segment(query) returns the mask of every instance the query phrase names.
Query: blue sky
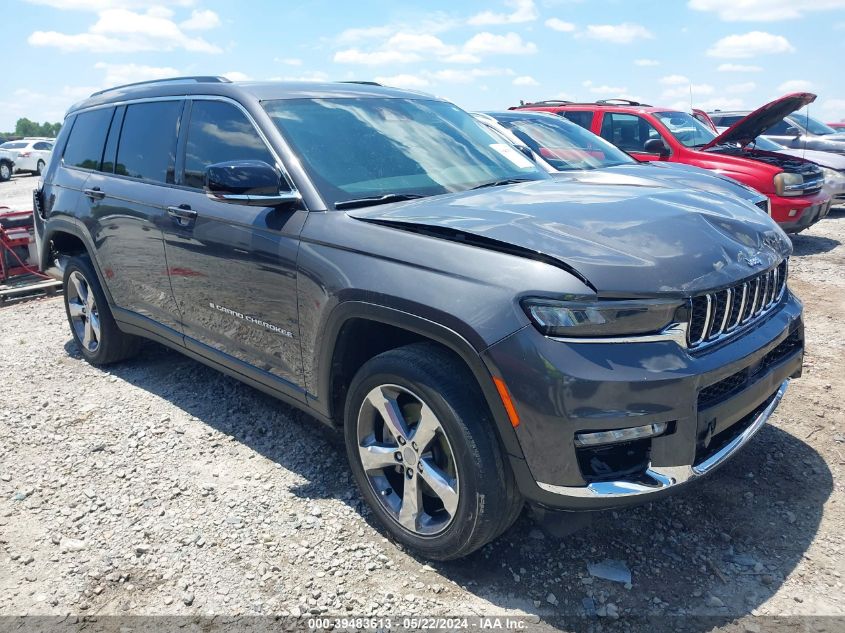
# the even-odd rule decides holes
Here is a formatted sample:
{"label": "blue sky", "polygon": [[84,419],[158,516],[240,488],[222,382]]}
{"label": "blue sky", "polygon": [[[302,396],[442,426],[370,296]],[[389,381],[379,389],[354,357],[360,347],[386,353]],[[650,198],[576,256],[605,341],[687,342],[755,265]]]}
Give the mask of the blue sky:
{"label": "blue sky", "polygon": [[486,2],[399,2],[383,0],[280,2],[268,0],[3,0],[5,65],[0,77],[0,131],[10,131],[18,117],[59,121],[68,106],[93,91],[111,85],[180,74],[222,74],[234,79],[371,79],[445,96],[466,109],[500,109],[521,99],[561,98],[583,100],[623,96],[660,105],[689,107],[691,86],[694,105],[705,108],[753,108],[788,91],[809,90],[820,96],[809,112],[826,120],[845,119],[845,89],[842,66],[845,55],[845,0],[494,0]]}

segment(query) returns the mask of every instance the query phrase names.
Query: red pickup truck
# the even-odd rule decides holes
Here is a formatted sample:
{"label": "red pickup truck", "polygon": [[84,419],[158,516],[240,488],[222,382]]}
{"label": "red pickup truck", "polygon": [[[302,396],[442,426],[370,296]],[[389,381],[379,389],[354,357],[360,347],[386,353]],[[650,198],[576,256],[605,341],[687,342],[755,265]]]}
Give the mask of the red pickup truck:
{"label": "red pickup truck", "polygon": [[590,103],[551,101],[526,104],[512,109],[542,110],[559,114],[608,140],[641,161],[667,161],[683,163],[711,170],[746,184],[769,197],[772,218],[787,232],[800,232],[826,216],[830,207],[830,196],[823,191],[824,178],[821,169],[811,161],[756,149],[753,140],[785,116],[814,101],[817,95],[809,93],[792,93],[765,105],[719,134],[689,113],[620,99],[607,100]]}

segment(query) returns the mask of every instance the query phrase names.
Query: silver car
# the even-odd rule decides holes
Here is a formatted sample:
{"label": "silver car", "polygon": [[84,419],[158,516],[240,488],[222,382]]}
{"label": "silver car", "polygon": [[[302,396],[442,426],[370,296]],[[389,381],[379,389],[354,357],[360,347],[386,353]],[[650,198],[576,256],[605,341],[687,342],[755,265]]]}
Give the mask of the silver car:
{"label": "silver car", "polygon": [[16,172],[28,172],[40,175],[46,167],[52,154],[54,139],[42,138],[26,138],[16,141],[10,141],[0,145],[0,150],[5,150],[14,160]]}

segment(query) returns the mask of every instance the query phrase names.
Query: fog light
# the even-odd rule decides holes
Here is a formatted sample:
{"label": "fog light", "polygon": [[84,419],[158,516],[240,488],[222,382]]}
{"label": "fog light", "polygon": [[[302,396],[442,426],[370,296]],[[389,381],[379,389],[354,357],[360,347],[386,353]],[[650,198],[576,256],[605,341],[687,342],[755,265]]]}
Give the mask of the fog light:
{"label": "fog light", "polygon": [[798,213],[798,209],[790,209],[788,213],[788,217],[793,217],[797,215]]}
{"label": "fog light", "polygon": [[662,422],[637,427],[598,432],[582,433],[575,434],[575,444],[580,447],[601,445],[624,442],[640,439],[658,436],[664,433],[667,429],[668,423]]}

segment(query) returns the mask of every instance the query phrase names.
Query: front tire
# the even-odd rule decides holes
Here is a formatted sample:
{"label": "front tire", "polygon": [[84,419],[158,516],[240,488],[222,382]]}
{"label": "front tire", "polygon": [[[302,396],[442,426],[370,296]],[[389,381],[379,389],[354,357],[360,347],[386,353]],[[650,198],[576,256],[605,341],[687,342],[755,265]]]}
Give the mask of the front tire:
{"label": "front tire", "polygon": [[136,354],[139,348],[140,339],[120,331],[114,320],[104,293],[89,257],[85,256],[72,257],[65,268],[63,283],[63,293],[66,313],[74,340],[85,360],[94,365],[104,365],[128,359]]}
{"label": "front tire", "polygon": [[4,182],[10,180],[12,176],[12,169],[10,165],[3,161],[0,165],[0,182]]}
{"label": "front tire", "polygon": [[42,159],[37,162],[36,170],[35,174],[39,176],[41,176],[45,167],[45,163]]}
{"label": "front tire", "polygon": [[453,354],[433,344],[421,343],[385,352],[365,363],[350,384],[345,411],[345,435],[347,454],[357,485],[378,520],[395,540],[430,559],[445,560],[466,556],[498,536],[512,524],[523,504],[509,467],[502,454],[488,408],[471,373]]}

